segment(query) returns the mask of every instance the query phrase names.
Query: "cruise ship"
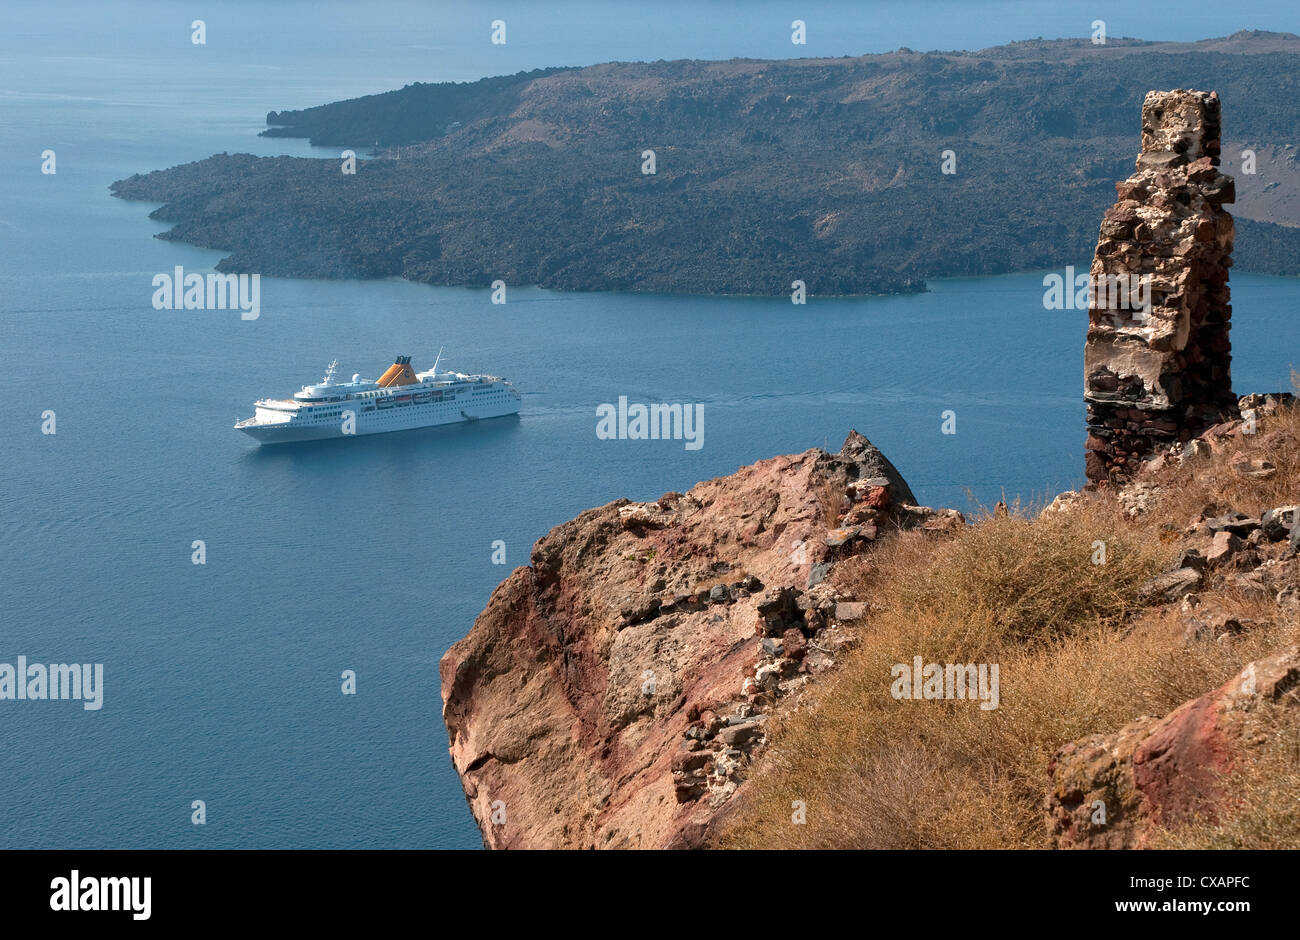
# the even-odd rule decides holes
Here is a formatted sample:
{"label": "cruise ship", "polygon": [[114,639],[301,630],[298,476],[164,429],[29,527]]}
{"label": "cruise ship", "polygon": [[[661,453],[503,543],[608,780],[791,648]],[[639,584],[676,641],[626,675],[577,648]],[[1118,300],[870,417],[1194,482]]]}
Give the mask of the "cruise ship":
{"label": "cruise ship", "polygon": [[368,380],[355,373],[349,381],[336,381],[337,360],[330,363],[322,382],[305,386],[290,398],[267,398],[256,401],[254,416],[236,423],[233,427],[266,444],[314,440],[399,431],[518,414],[521,403],[520,393],[506,380],[493,376],[438,371],[442,351],[430,371],[414,373],[409,356],[401,356],[376,380]]}

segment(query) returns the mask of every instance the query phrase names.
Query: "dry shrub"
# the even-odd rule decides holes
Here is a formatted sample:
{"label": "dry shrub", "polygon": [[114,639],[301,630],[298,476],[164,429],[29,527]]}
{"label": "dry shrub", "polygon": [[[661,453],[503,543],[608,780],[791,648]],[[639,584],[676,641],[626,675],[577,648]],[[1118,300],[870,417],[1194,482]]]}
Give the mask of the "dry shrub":
{"label": "dry shrub", "polygon": [[999,647],[1007,641],[1044,640],[1101,622],[1115,622],[1131,604],[1138,588],[1163,566],[1173,553],[1165,546],[1129,537],[1117,512],[1102,501],[1091,501],[1073,511],[1030,520],[1017,511],[1003,517],[985,516],[952,541],[932,546],[922,543],[889,564],[879,564],[874,585],[862,585],[867,590],[895,590],[894,606],[899,610],[953,630],[961,637],[949,637],[945,651],[968,661],[991,645]]}
{"label": "dry shrub", "polygon": [[840,519],[847,507],[846,502],[845,487],[842,481],[838,481],[833,477],[829,477],[821,484],[816,493],[825,524],[829,528],[838,527]]}

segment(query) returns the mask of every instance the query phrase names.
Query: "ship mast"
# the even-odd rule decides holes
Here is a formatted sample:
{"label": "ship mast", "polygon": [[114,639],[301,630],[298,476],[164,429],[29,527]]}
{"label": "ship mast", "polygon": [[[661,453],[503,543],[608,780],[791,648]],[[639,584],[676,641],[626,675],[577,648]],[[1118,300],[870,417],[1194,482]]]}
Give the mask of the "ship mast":
{"label": "ship mast", "polygon": [[437,368],[441,358],[442,353],[445,347],[441,347],[435,361],[432,371],[433,376],[436,380],[437,374]]}

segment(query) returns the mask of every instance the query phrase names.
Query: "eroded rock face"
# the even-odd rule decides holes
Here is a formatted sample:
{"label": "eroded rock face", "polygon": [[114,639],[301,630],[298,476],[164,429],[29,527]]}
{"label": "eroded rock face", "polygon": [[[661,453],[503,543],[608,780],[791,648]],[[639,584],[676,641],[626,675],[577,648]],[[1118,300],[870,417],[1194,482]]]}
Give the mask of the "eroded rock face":
{"label": "eroded rock face", "polygon": [[740,784],[764,734],[765,714],[781,696],[796,693],[849,640],[840,621],[860,617],[862,606],[830,589],[825,579],[834,563],[866,548],[881,530],[901,525],[942,528],[949,517],[919,509],[900,474],[867,439],[853,431],[838,455],[817,450],[766,460],[651,503],[619,501],[583,513],[536,542],[529,566],[517,569],[497,588],[467,637],[451,647],[440,664],[444,710],[452,758],[488,847],[685,847],[697,845]]}
{"label": "eroded rock face", "polygon": [[1105,213],[1091,271],[1093,288],[1085,353],[1085,397],[1089,419],[1085,467],[1089,480],[1128,480],[1143,459],[1175,442],[1190,440],[1208,427],[1236,414],[1237,402],[1231,391],[1229,325],[1231,311],[1228,278],[1234,234],[1233,219],[1222,206],[1235,200],[1233,180],[1218,171],[1220,144],[1220,103],[1217,93],[1180,90],[1147,93],[1142,112],[1142,148],[1134,175],[1117,184],[1117,203]]}
{"label": "eroded rock face", "polygon": [[1292,647],[1249,665],[1222,686],[1179,707],[1164,718],[1142,717],[1113,734],[1091,735],[1067,745],[1055,754],[1049,767],[1051,784],[1046,807],[1054,846],[1062,848],[1142,848],[1155,828],[1190,821],[1198,815],[1212,819],[1227,797],[1223,790],[1223,776],[1258,743],[1245,733],[1244,716],[1260,708],[1297,708],[1300,704],[1300,647]]}

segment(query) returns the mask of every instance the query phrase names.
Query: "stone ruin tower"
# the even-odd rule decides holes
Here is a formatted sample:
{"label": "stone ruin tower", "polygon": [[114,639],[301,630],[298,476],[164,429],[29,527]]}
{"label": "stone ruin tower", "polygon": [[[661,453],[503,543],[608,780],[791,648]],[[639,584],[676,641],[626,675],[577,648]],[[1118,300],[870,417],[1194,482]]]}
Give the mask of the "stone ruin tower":
{"label": "stone ruin tower", "polygon": [[[1187,441],[1211,425],[1238,414],[1230,378],[1230,299],[1228,281],[1235,224],[1222,205],[1235,201],[1234,181],[1218,171],[1220,148],[1220,100],[1216,92],[1180,90],[1147,93],[1142,110],[1142,146],[1133,176],[1116,184],[1118,202],[1104,214],[1091,271],[1093,288],[1085,353],[1085,398],[1087,409],[1086,475],[1090,481],[1125,481],[1143,459],[1179,441]],[[1149,308],[1138,308],[1130,289],[1149,277]]]}

